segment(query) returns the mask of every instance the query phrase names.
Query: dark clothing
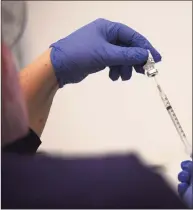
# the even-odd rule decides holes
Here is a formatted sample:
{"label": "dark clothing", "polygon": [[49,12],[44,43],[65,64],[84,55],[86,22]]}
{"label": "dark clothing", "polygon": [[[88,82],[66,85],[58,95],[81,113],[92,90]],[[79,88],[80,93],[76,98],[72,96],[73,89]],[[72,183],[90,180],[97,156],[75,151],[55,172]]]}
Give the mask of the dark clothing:
{"label": "dark clothing", "polygon": [[20,154],[27,154],[27,155],[31,154],[35,154],[37,150],[41,143],[41,141],[34,131],[30,129],[29,130],[28,135],[23,138],[19,139],[8,145],[7,145],[3,148],[3,152],[13,153]]}
{"label": "dark clothing", "polygon": [[9,145],[2,149],[2,208],[75,208],[120,208],[177,208],[181,209],[186,208],[175,193],[171,189],[162,177],[143,164],[135,155],[119,155],[90,158],[71,158],[53,157],[35,154],[37,149],[41,142],[34,132],[30,131],[27,137],[19,140],[11,145]]}

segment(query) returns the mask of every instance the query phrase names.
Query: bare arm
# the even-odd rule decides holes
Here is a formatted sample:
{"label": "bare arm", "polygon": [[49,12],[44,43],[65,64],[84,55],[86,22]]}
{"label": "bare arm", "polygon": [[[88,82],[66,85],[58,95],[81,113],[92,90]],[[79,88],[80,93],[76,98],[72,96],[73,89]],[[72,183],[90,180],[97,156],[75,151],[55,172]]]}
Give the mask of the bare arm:
{"label": "bare arm", "polygon": [[20,72],[20,82],[26,103],[29,116],[29,123],[31,128],[35,131],[38,136],[41,136],[43,130],[48,117],[54,96],[58,89],[58,85],[52,65],[50,59],[50,55],[51,49],[46,50],[42,55],[29,65]]}

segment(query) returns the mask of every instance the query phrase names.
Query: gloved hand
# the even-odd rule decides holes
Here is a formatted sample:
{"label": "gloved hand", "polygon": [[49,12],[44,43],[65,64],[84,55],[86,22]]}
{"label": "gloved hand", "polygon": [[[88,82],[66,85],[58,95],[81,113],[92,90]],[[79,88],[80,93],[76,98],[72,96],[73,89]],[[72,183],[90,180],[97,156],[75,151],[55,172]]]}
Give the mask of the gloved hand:
{"label": "gloved hand", "polygon": [[178,190],[179,194],[184,202],[186,203],[189,208],[193,208],[193,162],[188,160],[187,161],[183,161],[181,164],[182,171],[178,174],[178,178],[181,183],[178,186]]}
{"label": "gloved hand", "polygon": [[81,81],[90,74],[102,70],[109,65],[110,71],[109,75],[112,80],[117,80],[121,76],[122,80],[127,80],[131,78],[132,72],[132,66],[135,66],[135,70],[140,73],[145,73],[142,67],[147,60],[148,56],[148,53],[146,49],[149,49],[156,63],[161,60],[161,56],[152,46],[147,39],[132,29],[120,23],[113,22],[103,19],[98,19],[76,31],[65,38],[54,43],[49,47],[52,47],[51,54],[51,61],[54,68],[56,77],[61,88],[63,85],[70,83],[76,83]]}

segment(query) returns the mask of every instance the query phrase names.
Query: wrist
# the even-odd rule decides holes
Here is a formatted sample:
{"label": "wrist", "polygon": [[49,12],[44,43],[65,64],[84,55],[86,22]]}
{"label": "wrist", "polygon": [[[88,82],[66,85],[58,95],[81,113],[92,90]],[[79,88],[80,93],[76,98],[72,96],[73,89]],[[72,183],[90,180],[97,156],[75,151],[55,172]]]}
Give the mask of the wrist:
{"label": "wrist", "polygon": [[65,84],[69,83],[63,80],[68,80],[68,76],[67,71],[62,70],[64,69],[64,64],[63,59],[64,61],[64,55],[57,49],[52,45],[50,47],[50,60],[53,70],[55,74],[55,75],[59,88],[62,88],[64,84]]}

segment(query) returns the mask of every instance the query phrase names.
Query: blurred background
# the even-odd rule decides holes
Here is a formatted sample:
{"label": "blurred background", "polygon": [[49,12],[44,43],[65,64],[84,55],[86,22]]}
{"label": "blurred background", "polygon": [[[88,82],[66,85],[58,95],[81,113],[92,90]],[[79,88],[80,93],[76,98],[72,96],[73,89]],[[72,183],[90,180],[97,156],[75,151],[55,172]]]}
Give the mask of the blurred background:
{"label": "blurred background", "polygon": [[[162,103],[153,80],[142,75],[138,75],[134,72],[131,80],[126,82],[118,81],[113,83],[108,76],[108,68],[101,72],[90,76],[80,83],[75,85],[68,85],[57,92],[42,138],[42,145],[40,150],[68,155],[97,155],[113,153],[127,153],[133,151],[137,152],[147,163],[164,165],[166,169],[164,175],[176,188],[177,180],[177,174],[180,170],[180,162],[189,158],[184,152],[183,145]],[[105,18],[112,21],[121,22],[133,28],[148,38],[161,54],[164,59],[157,66],[160,73],[158,78],[169,98],[191,143],[192,140],[192,1],[80,1],[37,1],[19,2],[4,2],[2,9],[2,34],[13,50],[17,64],[18,70],[31,62],[40,54],[48,48],[50,44],[68,35],[75,30],[88,23],[98,18]]]}

